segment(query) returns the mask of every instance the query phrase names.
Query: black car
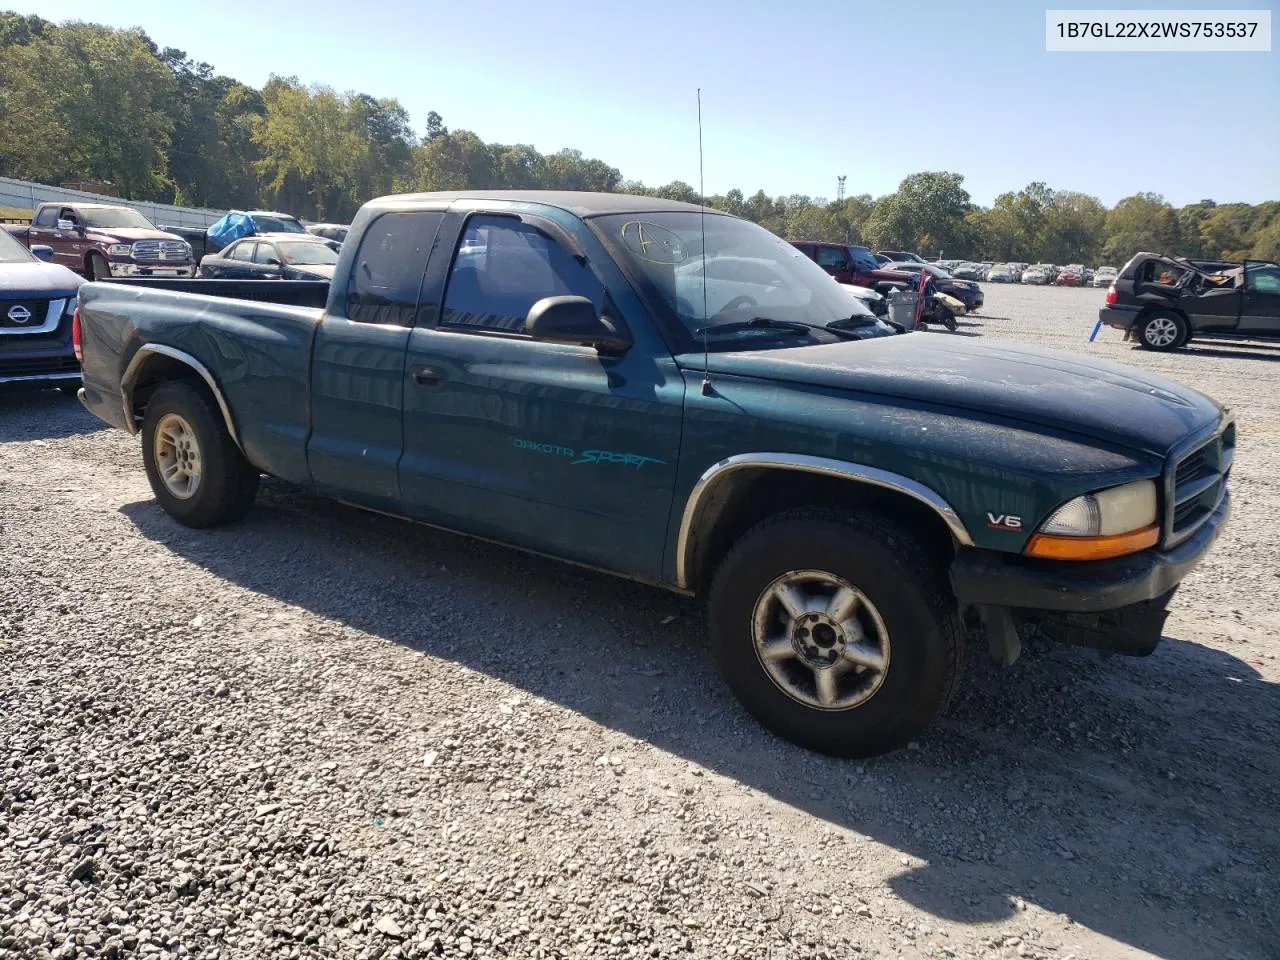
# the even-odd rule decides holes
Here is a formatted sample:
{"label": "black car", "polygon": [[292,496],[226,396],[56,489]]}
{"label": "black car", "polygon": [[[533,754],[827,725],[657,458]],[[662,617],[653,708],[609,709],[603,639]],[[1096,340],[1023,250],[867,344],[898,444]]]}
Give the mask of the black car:
{"label": "black car", "polygon": [[1126,339],[1136,339],[1145,348],[1162,351],[1179,348],[1194,338],[1280,340],[1280,265],[1267,261],[1194,261],[1169,255],[1143,252],[1136,255],[1126,264],[1108,290],[1104,307],[1099,310],[1100,322],[1125,331]]}
{"label": "black car", "polygon": [[237,240],[218,253],[206,255],[200,262],[199,277],[212,279],[239,279],[332,280],[338,255],[324,239],[308,234],[287,233],[258,235]]}
{"label": "black car", "polygon": [[917,254],[905,251],[879,251],[878,256],[886,257],[888,262],[907,262],[922,263],[927,262]]}
{"label": "black car", "polygon": [[44,261],[52,256],[52,250],[44,245],[29,251],[7,231],[0,231],[0,389],[17,390],[58,386],[65,392],[72,392],[80,386],[80,368],[72,345],[72,323],[78,290],[84,280],[68,268]]}
{"label": "black car", "polygon": [[908,272],[918,275],[922,270],[931,273],[935,289],[963,302],[967,313],[974,313],[984,305],[984,295],[981,287],[977,282],[957,279],[948,271],[933,264],[911,261],[902,261],[882,265],[881,269]]}

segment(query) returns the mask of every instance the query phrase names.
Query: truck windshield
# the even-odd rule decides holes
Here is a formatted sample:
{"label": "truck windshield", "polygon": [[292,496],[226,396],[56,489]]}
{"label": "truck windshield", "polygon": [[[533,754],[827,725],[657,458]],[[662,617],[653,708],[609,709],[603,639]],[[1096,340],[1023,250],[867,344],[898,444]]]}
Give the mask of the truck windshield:
{"label": "truck windshield", "polygon": [[820,329],[836,321],[874,319],[862,303],[795,247],[753,223],[713,213],[705,216],[705,259],[703,241],[704,219],[700,213],[679,211],[602,216],[589,221],[632,268],[654,290],[695,340],[703,328],[713,333],[718,325],[743,338],[778,338],[789,323]]}
{"label": "truck windshield", "polygon": [[109,208],[82,208],[80,212],[86,227],[103,229],[118,228],[137,228],[155,230],[155,226],[136,210],[126,207],[113,207]]}
{"label": "truck windshield", "polygon": [[35,257],[5,229],[0,229],[0,263],[23,263],[32,261]]}
{"label": "truck windshield", "polygon": [[337,264],[337,255],[326,243],[315,241],[283,241],[276,244],[285,262],[292,264],[304,265]]}
{"label": "truck windshield", "polygon": [[27,264],[37,258],[16,240],[10,230],[0,229],[0,264]]}

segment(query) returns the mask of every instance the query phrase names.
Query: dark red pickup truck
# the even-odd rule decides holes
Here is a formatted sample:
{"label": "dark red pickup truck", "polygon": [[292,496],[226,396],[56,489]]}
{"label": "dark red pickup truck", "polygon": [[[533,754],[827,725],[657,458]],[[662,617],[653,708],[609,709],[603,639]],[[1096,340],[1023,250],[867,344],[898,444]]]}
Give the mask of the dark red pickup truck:
{"label": "dark red pickup truck", "polygon": [[28,246],[43,244],[53,248],[55,262],[95,280],[119,276],[166,277],[194,277],[196,264],[191,247],[178,236],[159,230],[135,209],[121,205],[81,203],[46,203],[38,206],[30,228],[16,232],[17,238]]}
{"label": "dark red pickup truck", "polygon": [[916,276],[908,272],[882,269],[873,252],[867,247],[858,245],[808,241],[792,241],[792,245],[803,252],[839,282],[866,287],[885,293],[887,287],[913,286],[917,281]]}

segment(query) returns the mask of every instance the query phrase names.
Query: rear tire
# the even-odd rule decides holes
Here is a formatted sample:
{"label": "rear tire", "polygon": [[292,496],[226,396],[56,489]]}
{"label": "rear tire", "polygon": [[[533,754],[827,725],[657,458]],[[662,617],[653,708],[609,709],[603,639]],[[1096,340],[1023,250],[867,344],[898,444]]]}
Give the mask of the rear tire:
{"label": "rear tire", "polygon": [[1137,327],[1137,339],[1144,348],[1156,351],[1169,351],[1181,347],[1188,341],[1190,333],[1187,323],[1183,317],[1170,311],[1153,311],[1142,318]]}
{"label": "rear tire", "polygon": [[956,604],[941,569],[926,547],[905,531],[875,514],[823,508],[802,508],[784,512],[760,523],[740,539],[720,566],[712,586],[709,607],[712,650],[726,681],[748,712],[774,733],[803,747],[836,756],[867,757],[899,749],[924,730],[955,692],[961,672],[964,649]]}
{"label": "rear tire", "polygon": [[259,482],[259,473],[245,458],[228,432],[219,408],[203,388],[183,379],[162,383],[149,398],[142,428],[144,462],[148,480],[158,502],[169,515],[187,527],[204,528],[228,523],[242,518],[252,508]]}
{"label": "rear tire", "polygon": [[109,264],[105,257],[99,253],[94,252],[89,254],[86,263],[86,272],[90,281],[97,281],[109,279],[111,275]]}

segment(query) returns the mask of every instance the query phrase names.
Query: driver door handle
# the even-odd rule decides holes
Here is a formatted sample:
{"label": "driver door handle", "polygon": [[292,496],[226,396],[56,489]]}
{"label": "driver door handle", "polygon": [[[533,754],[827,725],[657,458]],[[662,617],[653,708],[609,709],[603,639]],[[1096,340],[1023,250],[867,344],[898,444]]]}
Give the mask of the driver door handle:
{"label": "driver door handle", "polygon": [[447,373],[441,368],[430,366],[416,366],[410,369],[413,379],[419,386],[432,387],[442,387],[447,379]]}

